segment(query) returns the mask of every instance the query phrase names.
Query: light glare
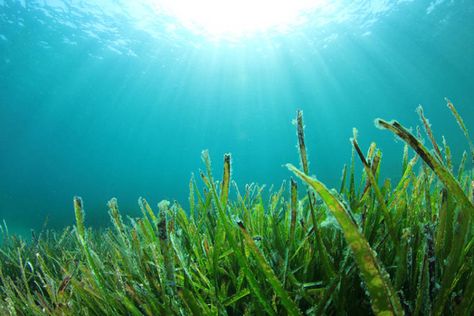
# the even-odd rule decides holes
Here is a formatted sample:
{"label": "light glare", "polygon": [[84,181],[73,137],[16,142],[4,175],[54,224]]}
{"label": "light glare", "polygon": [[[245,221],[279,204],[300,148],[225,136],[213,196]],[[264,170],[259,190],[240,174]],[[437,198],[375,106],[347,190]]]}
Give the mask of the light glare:
{"label": "light glare", "polygon": [[313,0],[210,0],[162,0],[157,3],[158,8],[174,18],[185,27],[199,33],[205,33],[209,35],[218,37],[225,36],[240,36],[247,35],[275,30],[283,31],[292,26],[304,23],[305,19],[305,13],[322,5],[323,1]]}

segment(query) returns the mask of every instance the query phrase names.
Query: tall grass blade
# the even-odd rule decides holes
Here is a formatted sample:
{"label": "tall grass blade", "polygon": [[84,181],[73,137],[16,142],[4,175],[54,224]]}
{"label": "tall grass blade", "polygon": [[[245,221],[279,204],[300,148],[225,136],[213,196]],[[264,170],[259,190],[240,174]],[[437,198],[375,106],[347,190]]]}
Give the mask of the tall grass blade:
{"label": "tall grass blade", "polygon": [[339,223],[344,233],[345,238],[354,255],[354,258],[358,266],[372,302],[371,302],[374,313],[378,315],[403,315],[403,311],[398,297],[391,284],[389,277],[378,262],[368,242],[360,232],[356,224],[345,207],[322,183],[315,179],[308,176],[290,164],[287,164],[288,169],[294,173],[319,194]]}
{"label": "tall grass blade", "polygon": [[230,154],[226,154],[225,153],[224,158],[223,177],[221,185],[221,192],[220,194],[221,204],[225,207],[227,204],[229,193],[230,184],[231,162],[231,156]]}
{"label": "tall grass blade", "polygon": [[298,201],[297,192],[297,185],[296,181],[292,178],[290,180],[290,203],[291,213],[290,224],[289,245],[293,244],[295,237],[295,233],[296,225]]}
{"label": "tall grass blade", "polygon": [[238,222],[239,227],[244,237],[245,244],[247,245],[255,257],[258,264],[261,270],[265,276],[268,282],[270,283],[274,290],[276,295],[281,299],[282,303],[286,308],[289,315],[302,315],[302,314],[298,307],[285,290],[273,270],[267,262],[259,250],[253,239],[249,234],[244,226],[242,222]]}
{"label": "tall grass blade", "polygon": [[462,118],[459,114],[453,103],[447,98],[445,98],[448,107],[455,118],[459,126],[463,132],[468,142],[471,153],[471,157],[474,162],[474,145],[470,137],[469,132]]}
{"label": "tall grass blade", "polygon": [[426,133],[432,144],[435,151],[435,153],[440,162],[442,162],[443,161],[441,152],[435,139],[432,131],[431,126],[428,120],[424,115],[423,108],[420,104],[417,109],[420,119],[424,127]]}
{"label": "tall grass blade", "polygon": [[391,131],[402,139],[415,150],[418,154],[425,162],[437,175],[458,202],[462,206],[468,210],[471,215],[474,211],[474,207],[451,172],[445,167],[435,158],[433,156],[420,141],[415,138],[412,134],[396,121],[388,122],[381,119],[376,119],[376,125],[384,129]]}
{"label": "tall grass blade", "polygon": [[398,243],[398,239],[396,230],[392,216],[385,203],[384,198],[376,181],[373,171],[366,160],[362,152],[359,147],[356,139],[351,139],[352,143],[362,163],[367,176],[369,182],[373,190],[378,201],[379,205],[383,212],[385,217],[385,221],[388,227],[387,227],[390,234],[393,242],[397,245]]}
{"label": "tall grass blade", "polygon": [[[320,229],[318,228],[318,224],[315,212],[313,200],[313,196],[309,190],[308,190],[307,194],[308,198],[308,203],[310,211],[311,219],[313,226],[314,233],[316,241],[316,245],[321,262],[324,267],[325,274],[327,279],[334,277],[335,273],[332,263],[329,257],[329,253],[326,248],[322,240]],[[305,174],[309,175],[309,163],[307,157],[307,150],[305,144],[304,132],[303,113],[300,109],[299,111],[298,109],[296,122],[297,126],[298,146],[299,150],[301,165]]]}

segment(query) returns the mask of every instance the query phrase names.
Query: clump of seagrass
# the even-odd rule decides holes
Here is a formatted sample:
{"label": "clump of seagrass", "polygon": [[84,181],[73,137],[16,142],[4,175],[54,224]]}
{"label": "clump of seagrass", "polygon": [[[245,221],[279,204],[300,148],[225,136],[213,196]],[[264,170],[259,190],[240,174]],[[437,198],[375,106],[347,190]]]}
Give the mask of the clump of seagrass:
{"label": "clump of seagrass", "polygon": [[[188,212],[177,203],[159,202],[156,209],[144,198],[139,198],[140,218],[122,218],[116,198],[107,202],[112,226],[105,231],[87,228],[83,200],[76,196],[73,201],[76,225],[61,232],[45,230],[28,242],[8,232],[6,225],[0,228],[0,315],[328,315],[472,315],[474,310],[474,228],[472,224],[474,185],[473,166],[467,163],[468,153],[464,153],[455,174],[453,166],[455,162],[445,138],[440,146],[422,107],[418,107],[418,114],[433,150],[424,145],[418,129],[417,137],[397,121],[376,120],[376,125],[395,134],[406,143],[402,157],[400,179],[394,183],[381,175],[382,153],[373,142],[365,154],[359,144],[356,129],[352,139],[352,159],[349,167],[344,167],[339,191],[330,190],[318,179],[310,174],[302,112],[296,112],[296,127],[301,170],[289,164],[288,168],[308,187],[300,197],[297,182],[291,177],[289,184],[264,194],[263,187],[252,184],[241,189],[232,181],[230,153],[225,155],[221,180],[215,181],[208,151],[203,152],[204,171],[200,172],[201,184],[191,177]],[[447,99],[448,107],[468,140],[469,152],[474,155],[467,127],[453,104]],[[355,175],[356,157],[362,164],[362,174]]]}

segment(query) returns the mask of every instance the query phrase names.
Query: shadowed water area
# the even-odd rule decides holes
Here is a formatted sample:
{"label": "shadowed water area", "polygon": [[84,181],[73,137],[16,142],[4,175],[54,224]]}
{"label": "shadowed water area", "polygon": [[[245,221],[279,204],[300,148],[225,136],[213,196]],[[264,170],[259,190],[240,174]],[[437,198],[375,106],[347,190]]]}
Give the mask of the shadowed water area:
{"label": "shadowed water area", "polygon": [[290,124],[298,108],[304,110],[311,172],[330,187],[339,185],[342,166],[350,161],[352,128],[357,126],[362,149],[375,141],[384,154],[382,168],[384,177],[400,178],[403,143],[373,127],[374,118],[396,119],[408,126],[420,125],[414,109],[421,103],[438,139],[444,135],[451,145],[456,166],[467,144],[445,104],[444,96],[453,101],[468,127],[474,126],[474,3],[470,1],[336,1],[318,6],[302,15],[302,21],[287,29],[236,35],[211,34],[199,28],[189,28],[182,21],[162,10],[152,1],[0,1],[0,219],[4,219],[12,231],[39,230],[47,218],[47,227],[61,227],[73,224],[72,195],[84,197],[88,225],[108,224],[106,201],[114,196],[120,199],[123,214],[138,215],[137,198],[144,195],[153,205],[161,199],[177,200],[186,207],[189,177],[203,167],[200,158],[202,149],[209,149],[216,170],[221,170],[223,153],[232,152],[233,178],[240,186],[252,182],[278,186],[291,175],[282,165],[288,162],[298,165],[294,126]]}

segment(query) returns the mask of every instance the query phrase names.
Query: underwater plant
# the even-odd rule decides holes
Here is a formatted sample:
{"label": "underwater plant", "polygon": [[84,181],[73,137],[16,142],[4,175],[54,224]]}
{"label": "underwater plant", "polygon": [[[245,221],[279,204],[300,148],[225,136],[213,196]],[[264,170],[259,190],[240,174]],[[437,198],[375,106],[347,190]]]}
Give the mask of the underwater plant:
{"label": "underwater plant", "polygon": [[[264,199],[263,188],[254,184],[246,185],[243,191],[231,180],[231,154],[225,154],[222,181],[216,181],[208,151],[201,153],[205,168],[200,174],[202,186],[191,176],[188,212],[176,202],[161,201],[157,213],[143,197],[137,200],[143,216],[122,220],[117,199],[113,198],[107,203],[112,226],[103,231],[86,227],[84,205],[80,196],[73,199],[76,224],[61,231],[43,230],[30,241],[9,233],[6,224],[0,230],[3,237],[0,247],[0,315],[328,315],[472,315],[474,311],[474,231],[472,223],[474,208],[474,170],[465,151],[457,173],[453,169],[451,152],[445,140],[439,146],[421,106],[417,112],[433,150],[429,150],[423,142],[420,131],[416,136],[398,122],[376,119],[376,125],[395,134],[405,142],[400,180],[395,184],[381,175],[382,153],[373,142],[365,155],[359,145],[356,130],[352,139],[352,159],[350,168],[344,167],[339,190],[330,190],[310,172],[304,136],[303,112],[297,111],[296,124],[301,170],[288,163],[287,168],[305,185],[304,195],[294,179],[269,194],[268,200]],[[474,152],[467,128],[451,101],[446,101],[468,142],[472,162]],[[359,186],[354,171],[357,156],[363,165]],[[416,154],[409,159],[409,146]]]}

